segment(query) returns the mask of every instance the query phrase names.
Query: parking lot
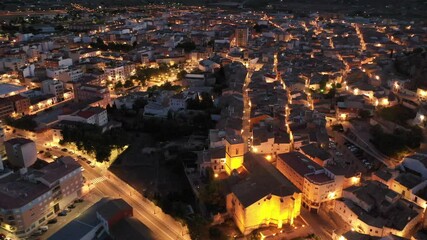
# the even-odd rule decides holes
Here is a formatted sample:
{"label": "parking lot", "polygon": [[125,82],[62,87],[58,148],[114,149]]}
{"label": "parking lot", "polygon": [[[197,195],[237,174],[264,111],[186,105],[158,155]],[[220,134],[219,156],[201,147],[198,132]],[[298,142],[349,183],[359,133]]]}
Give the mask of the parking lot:
{"label": "parking lot", "polygon": [[369,174],[379,168],[380,162],[357,146],[346,140],[341,133],[335,132],[331,134],[329,145],[330,152],[334,159],[338,159],[344,162],[351,167],[364,174]]}

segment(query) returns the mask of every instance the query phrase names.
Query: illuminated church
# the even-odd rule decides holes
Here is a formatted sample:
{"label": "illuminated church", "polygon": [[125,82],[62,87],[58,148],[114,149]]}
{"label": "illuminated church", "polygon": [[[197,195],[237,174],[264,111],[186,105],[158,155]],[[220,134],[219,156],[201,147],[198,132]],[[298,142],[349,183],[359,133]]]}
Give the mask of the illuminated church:
{"label": "illuminated church", "polygon": [[238,158],[239,162],[242,160],[243,164],[232,170],[239,172],[241,176],[245,176],[238,183],[232,186],[231,191],[226,198],[226,205],[228,213],[232,216],[236,224],[240,230],[245,235],[258,228],[271,225],[281,228],[285,224],[293,224],[294,219],[300,214],[302,195],[301,191],[294,185],[262,156],[251,153],[247,153]]}

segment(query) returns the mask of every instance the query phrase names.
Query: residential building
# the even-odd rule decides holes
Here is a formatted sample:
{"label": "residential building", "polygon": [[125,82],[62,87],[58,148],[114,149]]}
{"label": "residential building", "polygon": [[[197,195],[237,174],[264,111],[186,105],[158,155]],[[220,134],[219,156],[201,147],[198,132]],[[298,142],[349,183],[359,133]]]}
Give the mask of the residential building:
{"label": "residential building", "polygon": [[59,57],[55,58],[45,59],[45,67],[48,68],[58,68],[71,66],[73,63],[71,58],[66,58]]}
{"label": "residential building", "polygon": [[109,88],[94,85],[84,84],[75,84],[74,87],[74,94],[76,101],[80,102],[93,101],[95,102],[91,105],[93,106],[97,105],[101,107],[105,107],[110,104],[111,99],[110,98],[110,93],[108,89]]}
{"label": "residential building", "polygon": [[269,126],[254,126],[252,133],[251,150],[256,153],[264,154],[273,155],[290,152],[292,150],[293,146],[291,138],[292,134],[284,131],[278,130],[274,130]]}
{"label": "residential building", "polygon": [[301,152],[307,156],[308,158],[321,166],[325,166],[328,162],[332,160],[332,156],[329,153],[329,152],[319,147],[318,147],[316,143],[312,143],[300,147],[300,152]]}
{"label": "residential building", "polygon": [[170,109],[174,111],[183,110],[185,110],[187,107],[187,99],[183,93],[178,93],[170,98]]}
{"label": "residential building", "polygon": [[89,124],[96,125],[101,127],[107,125],[108,121],[108,119],[107,110],[103,108],[99,107],[89,107],[80,111],[70,114],[60,115],[58,116],[58,120],[64,120],[78,122]]}
{"label": "residential building", "polygon": [[335,199],[341,196],[344,183],[331,172],[311,160],[306,156],[299,152],[291,152],[278,155],[276,167],[287,178],[299,189],[301,190],[303,194],[302,201],[304,206],[311,210],[312,209],[318,210],[322,203]]}
{"label": "residential building", "polygon": [[30,112],[29,108],[31,104],[30,101],[30,99],[21,95],[17,94],[6,98],[6,100],[10,101],[12,103],[14,110],[15,113],[25,115],[29,114]]}
{"label": "residential building", "polygon": [[2,119],[7,117],[11,115],[14,111],[14,107],[12,102],[6,99],[2,98],[0,98],[0,118]]}
{"label": "residential building", "polygon": [[83,184],[82,168],[72,157],[62,157],[56,161],[48,164],[40,169],[24,169],[0,179],[0,224],[2,228],[22,238],[28,237],[41,226],[46,224],[49,220],[55,218],[58,213],[74,202],[76,199],[81,197],[81,191]]}
{"label": "residential building", "polygon": [[5,147],[8,160],[13,166],[23,168],[27,168],[31,166],[36,162],[37,158],[37,151],[35,142],[29,139],[21,138],[14,138],[5,142]]}
{"label": "residential building", "polygon": [[57,77],[57,80],[59,80],[65,83],[68,82],[74,82],[80,79],[83,75],[83,69],[79,67],[74,67],[72,68],[68,68],[67,70],[63,71],[60,72]]}
{"label": "residential building", "polygon": [[422,208],[408,201],[401,199],[400,195],[381,183],[374,181],[368,181],[360,186],[349,187],[343,191],[343,197],[335,201],[334,211],[340,216],[343,221],[351,226],[355,231],[373,236],[380,237],[386,236],[392,234],[402,237],[408,237],[413,228],[422,221]]}
{"label": "residential building", "polygon": [[167,118],[169,110],[169,106],[164,106],[163,104],[156,102],[150,102],[144,106],[144,111],[143,115],[147,117],[163,118]]}
{"label": "residential building", "polygon": [[55,96],[58,102],[64,100],[64,85],[62,81],[56,80],[48,79],[50,80],[46,80],[42,81],[42,92],[45,94],[51,94]]}
{"label": "residential building", "polygon": [[202,152],[200,157],[201,157],[199,165],[199,167],[201,175],[203,175],[208,168],[211,168],[215,174],[219,174],[226,171],[225,170],[226,158],[225,147],[224,146],[220,147],[210,148],[209,149]]}

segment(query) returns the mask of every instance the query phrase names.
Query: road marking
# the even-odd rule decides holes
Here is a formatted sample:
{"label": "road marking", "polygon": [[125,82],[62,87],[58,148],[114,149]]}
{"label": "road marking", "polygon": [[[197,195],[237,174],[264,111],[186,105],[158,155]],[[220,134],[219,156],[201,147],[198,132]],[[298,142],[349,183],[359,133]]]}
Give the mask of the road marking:
{"label": "road marking", "polygon": [[103,176],[90,180],[91,185],[92,184],[96,184],[104,181],[108,178],[104,177],[106,176]]}

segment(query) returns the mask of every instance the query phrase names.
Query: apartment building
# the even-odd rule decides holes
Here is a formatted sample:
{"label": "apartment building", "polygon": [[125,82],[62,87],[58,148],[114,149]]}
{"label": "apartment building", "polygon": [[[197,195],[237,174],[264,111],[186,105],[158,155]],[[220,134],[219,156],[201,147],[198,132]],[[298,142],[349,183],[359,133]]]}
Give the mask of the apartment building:
{"label": "apartment building", "polygon": [[302,191],[303,195],[302,202],[303,200],[303,206],[308,208],[317,210],[322,203],[335,199],[341,196],[342,192],[343,184],[342,178],[336,177],[333,173],[322,167],[315,162],[311,160],[305,155],[299,152],[289,152],[291,153],[279,154],[277,160],[277,169],[291,181],[296,187]]}
{"label": "apartment building", "polygon": [[24,238],[28,236],[40,226],[45,225],[49,219],[55,218],[57,214],[71,204],[77,199],[81,197],[81,190],[83,185],[82,168],[72,157],[62,157],[40,169],[24,168],[7,176],[0,179],[0,226],[4,229],[15,234],[20,238]]}

